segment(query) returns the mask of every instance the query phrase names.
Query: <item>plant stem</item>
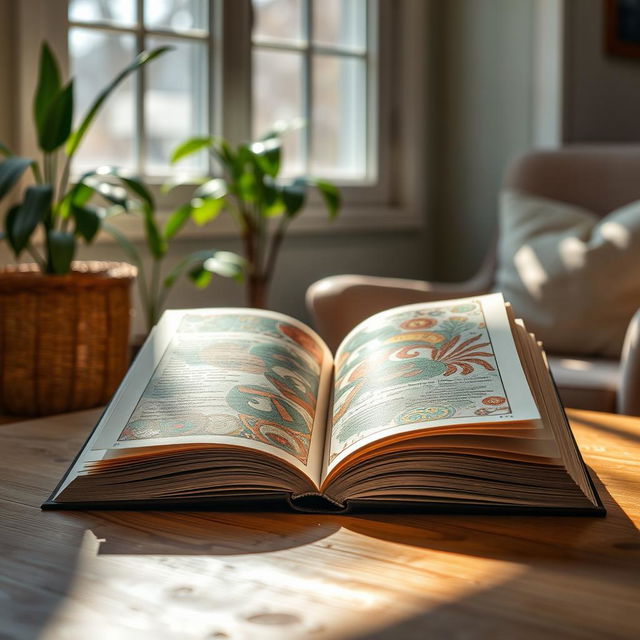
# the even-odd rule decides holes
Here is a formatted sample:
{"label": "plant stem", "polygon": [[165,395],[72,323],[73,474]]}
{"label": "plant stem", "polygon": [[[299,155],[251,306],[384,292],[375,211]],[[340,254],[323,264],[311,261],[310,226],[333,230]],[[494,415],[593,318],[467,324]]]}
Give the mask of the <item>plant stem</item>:
{"label": "plant stem", "polygon": [[248,291],[249,297],[249,305],[253,308],[263,309],[267,308],[267,296],[268,282],[263,275],[251,275],[248,283],[249,287]]}
{"label": "plant stem", "polygon": [[[51,170],[51,185],[53,190],[52,197],[52,203],[56,203],[56,191],[55,187],[57,172],[57,164],[58,156],[57,152],[53,152],[55,153],[50,154]],[[55,219],[52,219],[52,227],[55,227]],[[53,210],[52,213],[53,216]]]}
{"label": "plant stem", "polygon": [[41,271],[41,272],[45,273],[47,268],[46,262],[44,260],[36,251],[32,244],[28,243],[26,247],[27,251],[38,265]]}
{"label": "plant stem", "polygon": [[152,266],[150,302],[148,311],[147,326],[149,333],[158,320],[160,297],[159,289],[160,279],[160,268],[161,264],[160,259],[154,258]]}
{"label": "plant stem", "polygon": [[40,168],[39,164],[35,161],[34,160],[31,164],[31,168],[33,173],[34,178],[37,184],[42,184],[43,182],[42,174]]}
{"label": "plant stem", "polygon": [[137,279],[139,295],[145,312],[145,321],[148,327],[149,323],[149,308],[150,310],[149,294],[146,275],[143,263],[141,261],[137,263],[138,271],[138,275]]}
{"label": "plant stem", "polygon": [[58,192],[62,197],[65,193],[68,185],[70,174],[71,156],[66,156],[65,162],[60,181],[59,185]]}
{"label": "plant stem", "polygon": [[269,249],[264,273],[266,282],[269,283],[272,278],[280,248],[288,226],[289,220],[284,215],[281,219],[276,231],[272,237]]}

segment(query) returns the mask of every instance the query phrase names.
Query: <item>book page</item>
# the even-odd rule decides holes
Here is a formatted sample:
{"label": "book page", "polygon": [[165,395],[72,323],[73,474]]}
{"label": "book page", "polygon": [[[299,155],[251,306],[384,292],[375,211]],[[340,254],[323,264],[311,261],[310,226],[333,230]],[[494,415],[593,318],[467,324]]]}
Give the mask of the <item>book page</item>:
{"label": "book page", "polygon": [[282,458],[311,477],[316,483],[319,479],[327,411],[326,402],[317,400],[328,396],[332,373],[332,355],[318,336],[300,322],[280,314],[249,309],[209,309],[166,312],[143,349],[102,421],[98,437],[91,444],[91,451],[110,451],[149,446],[202,443],[239,445],[262,450]]}
{"label": "book page", "polygon": [[502,294],[490,295],[445,302],[415,304],[390,310],[373,316],[354,329],[345,339],[336,353],[333,416],[327,472],[352,452],[380,438],[437,426],[537,420],[540,416],[520,364]]}

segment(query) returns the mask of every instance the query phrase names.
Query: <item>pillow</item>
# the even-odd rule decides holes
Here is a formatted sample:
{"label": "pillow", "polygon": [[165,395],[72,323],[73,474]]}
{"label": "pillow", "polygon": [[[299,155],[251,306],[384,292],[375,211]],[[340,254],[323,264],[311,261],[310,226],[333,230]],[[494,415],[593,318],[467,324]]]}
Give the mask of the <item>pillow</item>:
{"label": "pillow", "polygon": [[635,201],[602,217],[574,205],[509,190],[503,192],[500,198],[498,262],[495,290],[502,292],[506,300],[512,303],[517,316],[523,318],[529,328],[550,352],[615,357],[620,355],[626,329],[629,321],[640,305],[640,201]]}

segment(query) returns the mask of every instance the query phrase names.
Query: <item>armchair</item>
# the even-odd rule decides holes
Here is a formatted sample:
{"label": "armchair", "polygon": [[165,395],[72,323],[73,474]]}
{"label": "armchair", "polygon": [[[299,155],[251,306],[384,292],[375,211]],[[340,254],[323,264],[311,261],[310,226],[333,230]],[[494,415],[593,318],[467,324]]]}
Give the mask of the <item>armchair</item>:
{"label": "armchair", "polygon": [[[570,146],[558,150],[529,152],[512,162],[506,170],[503,186],[535,195],[580,206],[603,216],[608,212],[640,197],[640,146]],[[343,337],[358,323],[376,312],[401,305],[471,296],[489,292],[494,284],[496,265],[496,251],[494,245],[476,276],[462,283],[444,283],[355,275],[330,276],[315,283],[307,290],[307,306],[318,331],[334,350]],[[569,407],[640,415],[640,309],[630,321],[620,359],[592,358],[567,354],[548,354],[550,366],[564,404]]]}

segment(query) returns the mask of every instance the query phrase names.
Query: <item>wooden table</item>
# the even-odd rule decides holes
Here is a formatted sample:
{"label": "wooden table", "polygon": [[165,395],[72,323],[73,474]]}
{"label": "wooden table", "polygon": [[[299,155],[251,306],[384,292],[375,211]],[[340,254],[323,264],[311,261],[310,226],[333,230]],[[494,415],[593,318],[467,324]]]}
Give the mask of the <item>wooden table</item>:
{"label": "wooden table", "polygon": [[570,411],[574,431],[609,514],[607,518],[435,516],[415,515],[328,516],[253,513],[151,512],[41,512],[39,506],[59,480],[100,412],[92,411],[0,426],[0,638],[140,639],[351,638],[427,639],[456,638],[640,638],[640,536],[636,527],[640,517],[640,420],[586,411]]}

